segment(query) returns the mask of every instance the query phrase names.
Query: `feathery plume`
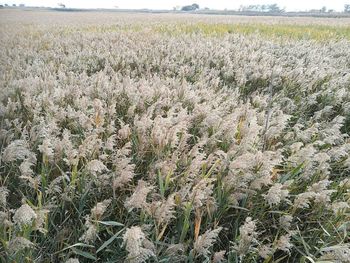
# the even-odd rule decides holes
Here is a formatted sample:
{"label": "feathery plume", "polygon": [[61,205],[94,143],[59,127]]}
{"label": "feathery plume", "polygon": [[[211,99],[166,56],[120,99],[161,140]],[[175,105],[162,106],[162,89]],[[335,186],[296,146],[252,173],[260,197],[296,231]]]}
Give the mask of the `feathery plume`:
{"label": "feathery plume", "polygon": [[219,227],[219,228],[212,230],[208,230],[203,234],[198,237],[194,244],[194,249],[199,255],[208,256],[210,253],[209,249],[210,249],[216,240],[218,236],[222,229],[222,227]]}

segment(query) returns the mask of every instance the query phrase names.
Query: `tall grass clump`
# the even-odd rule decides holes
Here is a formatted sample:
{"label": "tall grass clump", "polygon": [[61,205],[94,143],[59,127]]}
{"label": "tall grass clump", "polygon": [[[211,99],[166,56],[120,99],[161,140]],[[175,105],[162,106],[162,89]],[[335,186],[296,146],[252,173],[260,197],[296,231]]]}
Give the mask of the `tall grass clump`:
{"label": "tall grass clump", "polygon": [[[34,24],[25,24],[20,16],[15,27],[2,20],[0,32],[0,86],[0,257],[2,262],[290,262],[350,262],[349,218],[350,160],[349,121],[350,117],[350,44],[346,39],[324,42],[290,39],[280,42],[261,38],[255,34],[224,34],[220,37],[203,33],[174,35],[155,32],[154,27],[167,27],[167,21],[156,22],[149,17],[151,25],[140,26],[138,21],[120,19],[117,25],[89,24],[80,16],[73,19],[69,14],[59,14],[69,20],[53,25],[38,21]],[[73,31],[74,26],[91,29]]]}

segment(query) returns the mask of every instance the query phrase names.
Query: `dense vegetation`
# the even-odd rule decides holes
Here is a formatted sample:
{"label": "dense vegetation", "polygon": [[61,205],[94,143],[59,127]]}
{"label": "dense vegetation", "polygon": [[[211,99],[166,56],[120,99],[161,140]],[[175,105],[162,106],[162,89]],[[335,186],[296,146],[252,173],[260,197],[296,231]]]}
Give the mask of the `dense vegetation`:
{"label": "dense vegetation", "polygon": [[[299,37],[300,26],[267,24],[266,17],[260,26],[274,30],[283,27],[290,29],[282,34],[238,30],[256,26],[252,24],[236,26],[224,21],[220,26],[207,17],[180,19],[173,16],[121,16],[110,20],[88,13],[74,17],[63,13],[49,17],[43,12],[34,19],[29,12],[1,16],[0,93],[0,257],[3,262],[291,262],[350,262],[349,218],[350,186],[350,43],[343,34],[324,34],[322,25],[308,26],[310,31],[321,37]],[[349,27],[333,25],[340,32],[348,32]]]}

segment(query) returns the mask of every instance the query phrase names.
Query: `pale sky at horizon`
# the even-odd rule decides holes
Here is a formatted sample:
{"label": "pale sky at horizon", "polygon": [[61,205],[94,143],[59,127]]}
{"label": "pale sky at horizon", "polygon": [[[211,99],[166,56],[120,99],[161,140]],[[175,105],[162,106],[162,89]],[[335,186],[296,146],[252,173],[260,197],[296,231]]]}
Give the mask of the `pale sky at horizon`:
{"label": "pale sky at horizon", "polygon": [[214,0],[216,1],[208,0],[150,0],[146,1],[138,0],[100,0],[96,1],[90,0],[18,0],[7,0],[9,1],[0,0],[0,4],[24,4],[27,6],[36,6],[57,7],[57,3],[62,3],[66,5],[66,7],[77,8],[113,8],[116,6],[123,9],[139,9],[143,8],[154,9],[171,9],[176,6],[181,6],[196,3],[201,7],[207,7],[213,9],[237,9],[240,5],[261,4],[269,4],[276,3],[281,7],[286,8],[287,11],[293,11],[297,10],[300,11],[312,9],[319,9],[325,5],[328,9],[334,9],[337,11],[342,11],[344,7],[344,4],[350,4],[350,0],[313,0],[309,1],[303,0],[241,0]]}

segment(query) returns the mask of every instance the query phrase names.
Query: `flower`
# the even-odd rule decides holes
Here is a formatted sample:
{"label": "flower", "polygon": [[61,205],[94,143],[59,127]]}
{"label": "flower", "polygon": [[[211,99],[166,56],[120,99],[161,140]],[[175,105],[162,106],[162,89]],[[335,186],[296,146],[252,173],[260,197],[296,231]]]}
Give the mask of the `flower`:
{"label": "flower", "polygon": [[272,245],[263,245],[261,246],[260,246],[258,251],[259,255],[260,256],[265,259],[272,255],[273,254],[273,250],[271,246]]}
{"label": "flower", "polygon": [[53,146],[50,139],[46,138],[42,141],[44,142],[40,145],[39,144],[38,150],[45,156],[50,159],[53,158],[54,154]]}
{"label": "flower", "polygon": [[97,160],[91,160],[87,165],[87,167],[88,171],[95,175],[96,173],[100,173],[104,171],[105,171],[109,170],[107,168],[101,161]]}
{"label": "flower", "polygon": [[151,257],[155,257],[154,253],[151,249],[147,248],[144,247],[144,242],[146,239],[146,237],[144,233],[141,229],[141,228],[137,226],[133,226],[133,227],[127,229],[124,234],[123,237],[123,242],[125,245],[127,252],[128,250],[128,254],[127,261],[130,263],[139,263],[144,262]]}
{"label": "flower", "polygon": [[137,187],[135,188],[134,192],[131,197],[127,198],[124,205],[127,209],[131,209],[136,208],[144,209],[148,208],[148,204],[146,199],[148,194],[150,193],[153,188],[152,186],[147,186],[147,183],[144,181],[139,179]]}
{"label": "flower", "polygon": [[98,231],[96,225],[90,222],[90,218],[88,216],[85,223],[85,227],[87,227],[87,229],[84,233],[79,239],[79,240],[84,242],[90,244],[94,242],[97,236]]}
{"label": "flower", "polygon": [[290,252],[289,251],[292,247],[293,246],[290,242],[290,234],[286,234],[288,235],[284,235],[280,236],[278,240],[277,239],[276,248],[278,249],[286,252]]}
{"label": "flower", "polygon": [[5,207],[7,203],[7,197],[9,193],[8,189],[6,187],[2,186],[1,188],[0,186],[0,206],[1,206]]}
{"label": "flower", "polygon": [[9,252],[13,254],[14,253],[16,253],[27,248],[31,248],[34,247],[34,244],[29,240],[23,237],[13,237],[15,238],[11,239],[8,245]]}
{"label": "flower", "polygon": [[104,213],[111,202],[111,199],[107,199],[102,202],[97,203],[91,210],[91,214],[94,219],[99,220]]}
{"label": "flower", "polygon": [[171,219],[175,217],[174,215],[175,211],[174,209],[175,207],[175,197],[174,199],[175,194],[171,194],[166,200],[162,202],[156,202],[152,205],[155,207],[155,211],[154,215],[158,223],[159,224],[168,223]]}
{"label": "flower", "polygon": [[334,214],[336,215],[345,211],[350,208],[350,205],[346,202],[333,202],[332,205],[331,204]]}
{"label": "flower", "polygon": [[34,153],[33,153],[28,149],[28,145],[26,141],[22,140],[15,140],[10,143],[5,149],[2,155],[2,160],[6,162],[11,162],[17,160],[22,160],[29,159],[34,160],[36,159]]}
{"label": "flower", "polygon": [[35,212],[29,205],[25,204],[16,210],[16,211],[13,217],[13,219],[14,223],[20,227],[27,225],[31,225],[36,218],[37,218],[37,214]]}
{"label": "flower", "polygon": [[221,250],[223,251],[215,252],[215,253],[212,260],[213,263],[220,263],[225,261],[225,256],[226,252],[225,250]]}
{"label": "flower", "polygon": [[285,229],[288,230],[290,228],[292,220],[293,220],[293,217],[290,215],[284,215],[280,217],[280,226]]}
{"label": "flower", "polygon": [[198,237],[194,244],[194,250],[201,255],[206,256],[208,256],[210,253],[209,248],[213,245],[217,238],[219,234],[222,229],[222,227],[219,227],[219,228],[212,230],[208,230],[203,234]]}
{"label": "flower", "polygon": [[277,205],[282,201],[284,200],[288,197],[289,191],[282,188],[285,186],[281,185],[283,184],[277,183],[270,188],[268,192],[265,196],[265,199],[268,201],[269,205]]}
{"label": "flower", "polygon": [[252,220],[252,218],[251,217],[247,217],[244,224],[239,228],[240,235],[239,240],[238,247],[237,244],[234,248],[238,253],[240,256],[244,256],[246,253],[254,243],[256,243],[258,234],[256,231],[256,221]]}

